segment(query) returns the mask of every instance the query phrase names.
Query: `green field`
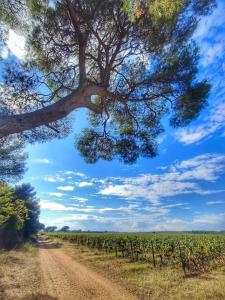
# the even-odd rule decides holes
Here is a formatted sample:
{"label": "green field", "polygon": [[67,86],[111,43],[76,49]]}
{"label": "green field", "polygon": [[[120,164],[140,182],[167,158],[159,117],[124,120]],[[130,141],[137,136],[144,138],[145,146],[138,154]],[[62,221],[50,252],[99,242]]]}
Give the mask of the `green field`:
{"label": "green field", "polygon": [[224,265],[225,253],[225,234],[209,233],[154,233],[138,234],[132,233],[128,234],[124,233],[81,233],[67,232],[65,233],[59,232],[47,233],[48,237],[55,238],[59,238],[63,240],[93,249],[96,249],[103,252],[113,254],[117,257],[129,258],[133,262],[147,262],[155,268],[159,268],[161,269],[168,266],[175,268],[181,268],[185,275],[201,274],[209,271],[213,269]]}

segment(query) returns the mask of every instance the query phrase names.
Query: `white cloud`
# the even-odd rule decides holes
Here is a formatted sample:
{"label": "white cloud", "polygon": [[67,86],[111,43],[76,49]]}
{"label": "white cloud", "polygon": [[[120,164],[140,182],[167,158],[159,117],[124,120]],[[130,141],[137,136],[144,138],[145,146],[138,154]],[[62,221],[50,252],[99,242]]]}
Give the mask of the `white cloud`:
{"label": "white cloud", "polygon": [[64,196],[65,194],[58,192],[52,192],[48,193],[49,195],[54,196],[60,198]]}
{"label": "white cloud", "polygon": [[94,184],[91,182],[76,182],[76,185],[80,187],[84,187],[91,186]]}
{"label": "white cloud", "polygon": [[200,61],[203,67],[206,67],[215,62],[215,59],[217,59],[220,57],[222,58],[223,53],[225,48],[223,43],[221,42],[219,42],[214,44],[202,43],[201,48],[202,53],[204,53],[204,55],[202,55],[202,57]]}
{"label": "white cloud", "polygon": [[43,164],[50,164],[50,160],[45,158],[39,158],[32,160],[36,163]]}
{"label": "white cloud", "polygon": [[65,221],[84,221],[88,220],[90,221],[94,219],[100,219],[96,217],[96,216],[84,214],[71,214],[64,218]]}
{"label": "white cloud", "polygon": [[140,213],[136,214],[129,214],[123,217],[119,216],[110,216],[98,215],[79,213],[73,213],[63,217],[56,219],[41,219],[41,221],[48,225],[56,225],[60,227],[64,225],[69,225],[72,229],[76,229],[89,230],[90,228],[93,230],[103,230],[108,229],[112,231],[123,231],[127,232],[148,231],[146,232],[155,231],[179,231],[202,230],[221,230],[225,228],[225,213],[215,214],[207,214],[200,216],[195,217],[192,219],[188,220],[180,218],[160,217],[162,216],[156,217],[151,213],[150,215],[144,215]]}
{"label": "white cloud", "polygon": [[224,172],[225,168],[225,162],[224,164],[225,155],[223,154],[219,154],[207,153],[195,157],[191,159],[185,160],[180,163],[178,163],[172,168],[174,169],[183,172],[180,174],[179,180],[187,180],[193,179],[197,180],[214,181],[219,178],[220,175]]}
{"label": "white cloud", "polygon": [[225,6],[223,1],[218,1],[218,5],[211,15],[202,18],[194,35],[194,39],[199,43],[200,47],[201,58],[201,62],[203,66],[207,66],[212,63],[221,56],[224,48],[223,38],[217,39],[218,33],[215,31],[225,25],[224,12]]}
{"label": "white cloud", "polygon": [[77,201],[81,203],[84,203],[88,201],[88,199],[83,197],[73,196],[72,199]]}
{"label": "white cloud", "polygon": [[94,206],[87,206],[85,207],[74,207],[73,210],[74,211],[86,213],[92,213],[99,212],[99,210]]}
{"label": "white cloud", "polygon": [[64,182],[65,180],[65,178],[61,177],[57,175],[58,176],[52,177],[47,177],[49,176],[44,177],[44,179],[45,181],[54,183],[55,182]]}
{"label": "white cloud", "polygon": [[[40,176],[36,179],[42,179],[45,181],[54,183],[57,182],[67,182],[67,184],[71,185],[73,184],[81,187],[94,185],[93,184],[91,181],[90,183],[85,181],[81,182],[76,181],[72,178],[75,177],[86,178],[88,177],[84,174],[80,172],[68,171],[59,171],[51,175]],[[48,164],[52,162],[46,158],[39,158],[32,160],[36,163]]]}
{"label": "white cloud", "polygon": [[171,204],[163,205],[163,208],[175,208],[184,206],[188,204],[189,203],[173,203],[175,204]]}
{"label": "white cloud", "polygon": [[[120,212],[118,213],[124,212],[128,213],[132,211],[138,207],[138,205],[136,204],[131,204],[127,206],[115,207],[117,208],[107,207],[100,208],[93,206],[80,207],[72,206],[66,206],[62,204],[57,203],[49,200],[41,200],[40,202],[40,206],[42,210],[59,211],[71,211],[88,214],[91,213],[95,213],[100,214],[107,213]],[[98,216],[93,215],[93,216],[98,217]]]}
{"label": "white cloud", "polygon": [[72,211],[75,209],[72,207],[67,207],[61,204],[53,202],[54,201],[46,200],[41,200],[40,202],[40,206],[42,210],[59,211]]}
{"label": "white cloud", "polygon": [[194,38],[197,39],[207,38],[208,34],[210,30],[220,26],[225,23],[224,16],[224,4],[221,0],[218,4],[217,8],[213,10],[212,14],[208,16],[205,16],[200,22],[194,34]]}
{"label": "white cloud", "polygon": [[131,204],[127,206],[115,207],[105,207],[99,208],[94,206],[78,207],[74,207],[73,210],[78,212],[89,213],[94,213],[101,214],[106,213],[119,212],[125,212],[127,213],[132,211],[138,207],[139,206],[135,204]]}
{"label": "white cloud", "polygon": [[196,183],[188,182],[181,182],[173,180],[161,180],[163,181],[156,182],[151,184],[147,182],[141,185],[139,183],[116,185],[111,185],[101,190],[99,193],[103,195],[111,195],[121,197],[128,199],[132,199],[143,198],[150,201],[153,204],[158,205],[161,198],[168,197],[176,196],[182,194],[201,193],[201,191]]}
{"label": "white cloud", "polygon": [[75,189],[73,188],[75,187],[71,186],[67,185],[69,186],[58,186],[57,189],[59,190],[68,191],[72,191]]}
{"label": "white cloud", "polygon": [[127,206],[123,206],[114,208],[111,207],[101,208],[97,210],[101,213],[110,212],[125,212],[127,213],[132,211],[133,210],[134,210],[140,206],[136,204],[131,204]]}
{"label": "white cloud", "polygon": [[220,175],[224,173],[225,169],[225,155],[221,154],[202,154],[191,159],[176,163],[170,166],[169,171],[159,174],[144,174],[137,177],[127,178],[117,178],[115,184],[112,180],[109,184],[105,184],[102,189],[100,189],[99,194],[104,195],[121,197],[127,199],[134,199],[143,198],[150,201],[153,205],[159,205],[162,198],[186,194],[192,194],[207,195],[224,191],[224,190],[206,189],[201,187],[200,181],[213,182],[220,177]]}
{"label": "white cloud", "polygon": [[86,176],[84,173],[72,171],[64,171],[64,174],[69,175],[77,176],[80,177],[85,178]]}
{"label": "white cloud", "polygon": [[[168,215],[169,215],[169,214],[171,210],[171,208],[169,207],[163,206],[159,207],[161,206],[148,206],[150,207],[145,207],[142,209],[146,212],[150,213],[150,214],[152,218],[164,217]],[[145,217],[146,219],[146,214]],[[144,218],[144,215],[143,216]]]}
{"label": "white cloud", "polygon": [[6,42],[6,44],[8,48],[18,59],[23,60],[25,57],[25,37],[16,33],[16,32],[10,29],[9,32],[8,39]]}
{"label": "white cloud", "polygon": [[208,227],[211,230],[220,230],[225,228],[225,213],[221,213],[217,214],[206,214],[195,217],[192,222],[193,222],[194,225],[199,226],[199,228],[204,228]]}
{"label": "white cloud", "polygon": [[160,166],[158,167],[157,168],[157,169],[162,170],[166,170],[167,168],[167,166]]}
{"label": "white cloud", "polygon": [[190,126],[180,129],[178,129],[175,135],[176,139],[186,145],[192,144],[200,141],[212,135],[216,132],[225,127],[225,103],[221,103],[219,104],[218,104],[210,110],[208,116],[207,116],[203,119],[203,123],[199,125],[194,125]]}
{"label": "white cloud", "polygon": [[191,230],[189,226],[191,225],[186,221],[182,219],[175,218],[173,219],[168,219],[164,221],[153,225],[152,230],[155,231],[180,231]]}
{"label": "white cloud", "polygon": [[225,42],[224,44],[225,36],[225,20],[224,16],[225,6],[225,1],[218,1],[218,7],[214,10],[212,14],[203,18],[198,27],[194,36],[195,39],[199,46],[200,52],[200,65],[201,65],[199,77],[201,79],[207,79],[212,85],[212,89],[209,98],[209,107],[205,113],[208,112],[206,116],[202,115],[200,124],[197,122],[184,128],[180,129],[176,132],[176,139],[186,145],[196,143],[210,137],[217,132],[225,128],[225,106],[224,102],[225,98],[224,81],[224,64]]}

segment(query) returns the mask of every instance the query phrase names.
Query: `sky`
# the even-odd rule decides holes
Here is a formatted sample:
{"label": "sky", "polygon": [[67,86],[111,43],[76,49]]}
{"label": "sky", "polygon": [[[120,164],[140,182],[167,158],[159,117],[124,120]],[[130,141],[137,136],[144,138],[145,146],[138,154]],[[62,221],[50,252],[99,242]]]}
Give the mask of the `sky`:
{"label": "sky", "polygon": [[[86,113],[83,109],[74,113],[74,132],[65,139],[50,141],[44,144],[28,145],[26,150],[29,154],[27,165],[28,169],[22,181],[31,183],[35,188],[40,201],[41,211],[40,221],[47,225],[55,225],[59,228],[67,224],[72,229],[110,231],[168,231],[191,230],[225,230],[225,88],[224,84],[225,66],[225,1],[218,1],[218,6],[211,15],[202,19],[193,37],[200,47],[199,78],[207,78],[212,85],[212,89],[208,100],[209,104],[202,112],[199,118],[186,127],[176,129],[166,126],[166,130],[159,138],[158,156],[152,159],[139,159],[135,165],[126,165],[118,160],[114,160],[110,162],[100,161],[95,164],[86,164],[74,146],[75,136],[86,124]],[[24,38],[10,30],[7,47],[0,49],[0,54],[3,59],[8,59],[13,56],[20,60],[24,59]]]}

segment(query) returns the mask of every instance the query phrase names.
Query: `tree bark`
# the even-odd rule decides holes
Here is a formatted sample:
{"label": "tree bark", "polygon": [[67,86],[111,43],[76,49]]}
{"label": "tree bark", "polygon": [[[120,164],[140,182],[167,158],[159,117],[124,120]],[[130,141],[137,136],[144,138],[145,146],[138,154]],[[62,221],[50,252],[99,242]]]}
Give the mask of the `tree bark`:
{"label": "tree bark", "polygon": [[61,119],[67,116],[71,112],[78,108],[87,108],[97,113],[101,113],[101,108],[96,105],[89,100],[91,95],[103,94],[104,90],[98,86],[85,84],[72,92],[71,94],[66,96],[58,101],[46,107],[32,112],[15,115],[5,116],[0,119],[0,138],[7,136],[11,134],[23,132],[23,131],[32,129],[39,126],[46,125],[50,123]]}

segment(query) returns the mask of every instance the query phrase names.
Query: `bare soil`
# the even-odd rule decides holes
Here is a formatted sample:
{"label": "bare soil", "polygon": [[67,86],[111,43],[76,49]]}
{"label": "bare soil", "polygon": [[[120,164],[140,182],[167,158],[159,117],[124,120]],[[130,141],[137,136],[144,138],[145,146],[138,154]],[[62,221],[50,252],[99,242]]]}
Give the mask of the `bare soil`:
{"label": "bare soil", "polygon": [[70,257],[63,252],[59,243],[53,243],[43,240],[39,240],[39,254],[41,273],[41,295],[48,295],[48,299],[87,300],[91,299],[96,300],[132,300],[136,298],[128,292],[125,288],[121,287],[107,279],[98,273],[90,269],[86,266]]}

